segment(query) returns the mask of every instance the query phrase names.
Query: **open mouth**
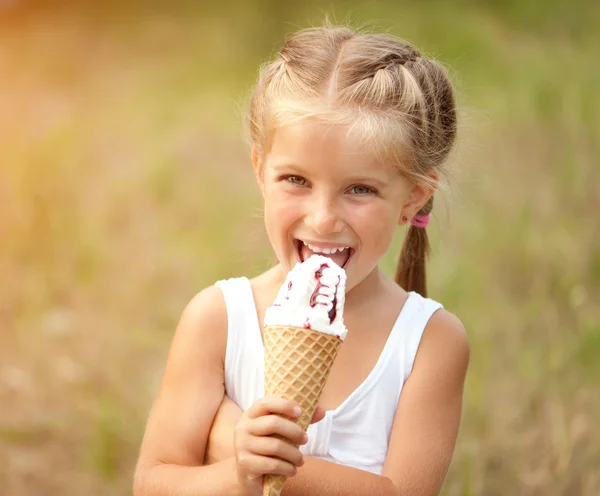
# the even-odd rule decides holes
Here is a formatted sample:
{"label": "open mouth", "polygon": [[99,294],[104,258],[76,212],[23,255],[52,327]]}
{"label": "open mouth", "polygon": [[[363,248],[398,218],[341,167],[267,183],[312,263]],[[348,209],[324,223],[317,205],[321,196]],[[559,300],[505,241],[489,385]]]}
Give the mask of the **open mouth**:
{"label": "open mouth", "polygon": [[332,253],[326,253],[320,250],[314,250],[310,248],[299,239],[295,239],[294,243],[298,256],[300,262],[303,262],[314,254],[329,258],[342,268],[346,270],[355,250],[350,247],[345,248],[341,250],[337,250]]}

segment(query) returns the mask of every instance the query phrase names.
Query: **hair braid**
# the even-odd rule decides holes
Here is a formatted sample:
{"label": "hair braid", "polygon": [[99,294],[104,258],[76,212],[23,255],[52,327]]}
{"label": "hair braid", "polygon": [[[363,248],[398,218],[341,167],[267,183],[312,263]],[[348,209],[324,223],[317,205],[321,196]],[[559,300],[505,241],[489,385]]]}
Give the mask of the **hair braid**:
{"label": "hair braid", "polygon": [[[400,255],[395,277],[395,282],[408,291],[414,291],[420,294],[427,298],[426,264],[430,251],[430,246],[428,236],[425,228],[417,227],[411,224],[405,239]],[[433,205],[433,195],[418,213],[421,215],[427,215],[432,211]]]}

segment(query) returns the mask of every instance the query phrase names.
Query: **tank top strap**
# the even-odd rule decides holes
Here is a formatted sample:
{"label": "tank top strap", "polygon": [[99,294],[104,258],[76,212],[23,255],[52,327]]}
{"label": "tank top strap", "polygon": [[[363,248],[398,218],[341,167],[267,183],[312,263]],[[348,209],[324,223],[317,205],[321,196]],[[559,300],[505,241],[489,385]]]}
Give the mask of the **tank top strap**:
{"label": "tank top strap", "polygon": [[227,310],[229,331],[235,333],[247,327],[251,327],[255,325],[257,318],[256,307],[255,307],[251,284],[248,278],[243,277],[217,281],[215,284],[220,288],[224,296]]}
{"label": "tank top strap", "polygon": [[256,386],[263,386],[261,384],[254,385],[252,381],[262,381],[262,376],[254,379],[254,376],[263,373],[258,370],[262,364],[262,339],[251,284],[248,278],[243,277],[217,281],[215,285],[222,290],[227,310],[228,327],[225,363],[225,382],[227,395],[243,409],[247,408],[253,402]]}
{"label": "tank top strap", "polygon": [[423,333],[430,319],[435,312],[444,306],[440,303],[429,298],[425,298],[415,292],[411,292],[409,300],[411,304],[407,309],[406,324],[403,328],[402,332],[404,343],[403,349],[405,354],[404,363],[405,368],[404,373],[405,381],[412,371],[413,366]]}

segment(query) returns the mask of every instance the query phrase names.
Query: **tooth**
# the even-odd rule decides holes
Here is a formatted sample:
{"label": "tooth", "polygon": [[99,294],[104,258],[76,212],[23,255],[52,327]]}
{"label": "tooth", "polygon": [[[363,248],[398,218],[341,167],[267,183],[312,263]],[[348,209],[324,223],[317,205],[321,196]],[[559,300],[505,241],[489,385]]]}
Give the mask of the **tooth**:
{"label": "tooth", "polygon": [[302,241],[302,243],[315,253],[320,254],[334,254],[340,252],[340,253],[344,251],[349,249],[349,247],[323,248],[318,247],[310,244],[305,241]]}

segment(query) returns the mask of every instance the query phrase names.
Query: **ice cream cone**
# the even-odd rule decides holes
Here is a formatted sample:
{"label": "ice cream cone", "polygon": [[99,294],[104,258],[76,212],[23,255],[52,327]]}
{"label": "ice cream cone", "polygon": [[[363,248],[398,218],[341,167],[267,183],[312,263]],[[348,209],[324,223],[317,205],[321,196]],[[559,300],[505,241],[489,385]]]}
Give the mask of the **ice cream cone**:
{"label": "ice cream cone", "polygon": [[[265,394],[290,400],[298,404],[302,409],[301,416],[293,421],[306,431],[312,418],[322,391],[342,342],[338,336],[300,327],[279,325],[271,325],[264,327],[265,368]],[[286,480],[286,476],[275,474],[268,474],[264,476],[263,496],[279,496]]]}

